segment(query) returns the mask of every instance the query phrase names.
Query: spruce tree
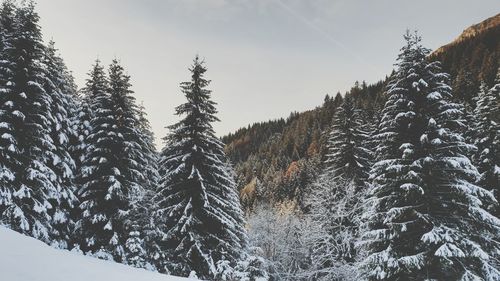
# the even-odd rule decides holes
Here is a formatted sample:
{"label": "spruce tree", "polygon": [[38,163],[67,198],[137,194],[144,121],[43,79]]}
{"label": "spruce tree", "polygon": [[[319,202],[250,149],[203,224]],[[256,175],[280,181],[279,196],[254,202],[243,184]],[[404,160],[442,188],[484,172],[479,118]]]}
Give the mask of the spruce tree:
{"label": "spruce tree", "polygon": [[373,186],[368,204],[374,206],[367,215],[367,230],[362,237],[369,254],[362,264],[362,276],[368,280],[498,280],[500,273],[493,263],[491,254],[499,249],[497,239],[500,227],[500,221],[482,208],[487,204],[494,201],[493,194],[474,184],[478,172],[465,155],[470,147],[459,133],[463,123],[460,119],[463,115],[461,106],[451,102],[451,88],[447,85],[448,75],[442,72],[439,63],[425,60],[430,51],[422,46],[420,35],[407,33],[405,37],[406,43],[399,56],[397,65],[398,69],[387,89],[388,100],[385,106],[378,136],[378,162],[374,165],[371,176]]}
{"label": "spruce tree", "polygon": [[115,260],[122,261],[124,253],[125,238],[124,219],[130,207],[128,199],[129,192],[123,178],[122,164],[119,156],[123,154],[123,137],[118,130],[118,122],[114,110],[115,105],[108,92],[109,86],[104,70],[97,60],[89,75],[84,91],[86,95],[86,99],[90,101],[90,107],[92,114],[91,125],[91,131],[85,141],[87,145],[78,180],[80,185],[78,195],[80,200],[81,218],[77,224],[78,231],[80,238],[80,247],[84,252],[95,253],[102,251],[111,254]]}
{"label": "spruce tree", "polygon": [[166,254],[167,262],[158,264],[159,270],[182,276],[188,276],[192,272],[202,279],[214,280],[217,275],[217,268],[228,262],[233,269],[238,260],[242,257],[247,241],[243,218],[232,170],[226,162],[222,143],[215,135],[211,123],[217,121],[215,103],[210,99],[211,91],[206,88],[210,82],[204,78],[206,68],[197,56],[191,68],[191,81],[181,83],[181,89],[188,101],[176,107],[176,114],[184,118],[168,128],[172,131],[165,137],[166,145],[161,153],[160,170],[161,177],[155,197],[158,209],[155,213],[155,219],[158,226],[159,247]]}
{"label": "spruce tree", "polygon": [[2,3],[2,40],[0,80],[1,101],[0,128],[0,154],[2,190],[0,204],[1,222],[17,231],[48,242],[54,233],[51,225],[52,219],[58,219],[58,214],[54,213],[60,198],[59,191],[71,191],[58,183],[65,178],[56,168],[55,163],[64,152],[55,143],[51,133],[54,129],[55,119],[52,110],[51,106],[54,96],[49,91],[53,82],[44,61],[45,49],[33,2],[28,2],[17,8],[11,1]]}
{"label": "spruce tree", "polygon": [[98,60],[92,70],[85,89],[86,96],[84,100],[89,102],[91,120],[89,125],[90,133],[84,141],[87,146],[82,163],[81,173],[79,179],[81,186],[79,193],[83,215],[78,225],[82,236],[81,247],[84,251],[94,253],[101,251],[112,255],[114,260],[140,266],[145,257],[137,255],[143,247],[144,231],[140,219],[143,209],[140,205],[146,191],[151,189],[156,179],[155,165],[156,155],[152,141],[152,134],[146,130],[144,121],[139,119],[141,113],[132,94],[130,78],[118,61],[114,59],[109,68],[109,79],[106,75]]}
{"label": "spruce tree", "polygon": [[146,235],[149,230],[149,218],[144,216],[150,212],[143,206],[152,204],[143,200],[152,198],[149,195],[157,180],[157,155],[154,145],[154,136],[152,132],[143,107],[137,105],[131,89],[130,76],[126,74],[124,69],[120,64],[115,58],[109,68],[109,91],[114,105],[118,123],[118,133],[123,136],[123,153],[119,156],[122,164],[121,170],[129,192],[129,199],[130,209],[124,224],[127,237],[125,252],[126,262],[137,267],[147,267],[146,240]]}
{"label": "spruce tree", "polygon": [[366,146],[369,136],[364,130],[360,114],[360,110],[356,108],[351,97],[346,95],[341,105],[336,112],[332,124],[332,128],[327,145],[329,152],[326,156],[325,164],[333,177],[339,180],[353,180],[357,185],[361,186],[367,177],[371,166],[370,161],[372,153]]}
{"label": "spruce tree", "polygon": [[56,197],[51,199],[51,203],[53,207],[50,212],[52,219],[52,225],[54,229],[51,242],[59,247],[68,248],[67,242],[70,241],[70,235],[73,231],[74,224],[70,217],[70,213],[76,205],[77,199],[75,195],[74,176],[76,168],[75,163],[70,153],[70,137],[74,134],[71,121],[76,108],[74,97],[76,91],[76,87],[73,83],[72,78],[63,61],[58,55],[54,46],[54,42],[50,42],[44,51],[44,56],[43,60],[46,74],[45,79],[44,88],[50,97],[50,134],[53,145],[45,158],[47,166],[55,172],[56,176],[52,181],[57,189]]}
{"label": "spruce tree", "polygon": [[[500,200],[500,71],[496,79],[496,85],[490,89],[487,89],[486,85],[482,84],[478,98],[477,105],[474,110],[473,119],[475,122],[472,126],[472,134],[474,139],[474,143],[478,149],[473,159],[481,174],[478,183],[481,187],[493,191],[497,200]],[[500,211],[496,209],[495,214],[500,218]]]}
{"label": "spruce tree", "polygon": [[[12,85],[14,62],[11,62],[12,47],[14,34],[15,6],[11,1],[5,1],[1,3],[0,16],[0,70],[0,90],[4,93],[0,97],[2,101],[0,118],[1,122],[0,131],[2,134],[10,134],[14,133],[13,125],[15,116],[13,116],[13,111],[10,105],[14,103],[10,99],[15,96]],[[12,197],[16,179],[16,167],[21,164],[14,157],[18,158],[20,156],[16,149],[17,141],[13,138],[0,140],[0,178],[1,182],[0,187],[0,221],[5,223],[4,212],[7,208],[13,204]]]}
{"label": "spruce tree", "polygon": [[320,230],[311,240],[313,267],[313,275],[319,280],[343,280],[351,277],[356,259],[355,240],[358,234],[362,209],[362,202],[366,189],[365,182],[367,178],[371,163],[372,153],[368,147],[369,136],[364,130],[361,118],[360,112],[355,106],[350,96],[346,96],[341,104],[337,109],[332,122],[332,129],[327,143],[327,147],[329,152],[326,156],[324,171],[313,185],[313,190],[309,197],[311,219],[317,224]]}

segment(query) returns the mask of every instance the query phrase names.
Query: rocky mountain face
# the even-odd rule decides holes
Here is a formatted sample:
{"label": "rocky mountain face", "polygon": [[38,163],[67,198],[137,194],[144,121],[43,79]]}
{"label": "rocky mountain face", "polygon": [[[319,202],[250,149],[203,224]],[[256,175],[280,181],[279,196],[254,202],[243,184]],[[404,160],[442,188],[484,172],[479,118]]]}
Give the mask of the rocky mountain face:
{"label": "rocky mountain face", "polygon": [[[257,202],[267,201],[272,203],[290,199],[303,208],[307,208],[302,200],[308,190],[308,184],[312,182],[321,168],[321,163],[325,153],[325,145],[332,118],[337,106],[342,102],[342,96],[351,95],[358,107],[362,108],[367,121],[376,120],[378,110],[383,107],[385,100],[384,93],[387,77],[372,85],[357,82],[351,89],[342,95],[326,96],[322,105],[312,110],[299,113],[293,113],[287,118],[256,123],[223,137],[227,154],[235,166],[242,200],[245,207],[250,209]],[[452,42],[439,48],[429,56],[429,60],[440,60],[445,71],[449,73],[457,101],[464,102],[468,108],[474,108],[474,99],[482,82],[489,86],[493,85],[494,78],[500,65],[500,13],[468,28]]]}

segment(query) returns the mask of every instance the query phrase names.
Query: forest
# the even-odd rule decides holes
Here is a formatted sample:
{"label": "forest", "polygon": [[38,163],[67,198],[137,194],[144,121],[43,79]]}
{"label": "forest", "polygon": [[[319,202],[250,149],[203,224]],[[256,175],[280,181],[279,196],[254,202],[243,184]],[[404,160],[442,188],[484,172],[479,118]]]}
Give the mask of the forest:
{"label": "forest", "polygon": [[186,71],[186,80],[178,86],[185,103],[173,105],[178,121],[168,125],[168,134],[163,136],[163,147],[157,149],[146,109],[136,101],[131,78],[118,57],[107,64],[98,59],[90,66],[84,87],[79,88],[52,40],[44,43],[35,2],[6,0],[0,5],[0,226],[37,239],[55,248],[165,274],[202,280],[243,281],[285,280],[500,280],[500,14],[466,30],[457,40],[433,52],[427,48],[419,32],[407,30],[403,35],[393,71],[376,83],[356,82],[348,92],[325,96],[322,106],[305,112],[293,112],[286,118],[252,124],[219,139],[212,125],[219,120],[217,106],[212,97],[210,73],[203,57],[196,55]]}

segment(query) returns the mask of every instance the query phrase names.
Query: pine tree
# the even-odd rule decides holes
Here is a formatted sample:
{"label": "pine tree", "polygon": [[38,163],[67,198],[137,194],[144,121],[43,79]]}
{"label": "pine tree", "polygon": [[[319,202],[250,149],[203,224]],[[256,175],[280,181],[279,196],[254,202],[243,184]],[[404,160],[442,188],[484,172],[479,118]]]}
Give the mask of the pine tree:
{"label": "pine tree", "polygon": [[91,101],[83,93],[77,92],[74,97],[74,101],[75,105],[74,111],[71,116],[70,122],[72,127],[73,134],[69,137],[70,144],[70,148],[69,146],[71,156],[75,163],[76,171],[80,170],[84,159],[85,151],[87,145],[85,141],[89,135],[91,131],[90,123],[92,119],[92,113],[90,107]]}
{"label": "pine tree", "polygon": [[[13,77],[12,72],[15,65],[11,60],[12,48],[14,34],[15,6],[11,1],[3,1],[0,11],[0,45],[0,89],[2,92],[2,102],[0,118],[1,122],[0,132],[3,134],[11,134],[15,131],[13,127],[14,120],[13,111],[10,106],[14,102],[8,101],[14,97],[12,82]],[[15,175],[17,167],[20,163],[14,157],[18,158],[19,154],[16,150],[17,141],[13,138],[9,138],[0,140],[0,178],[1,182],[0,187],[0,215],[1,213],[0,221],[4,222],[3,214],[6,209],[13,204],[12,195],[16,180]]]}
{"label": "pine tree", "polygon": [[115,105],[108,91],[109,86],[104,70],[97,60],[86,83],[85,92],[87,100],[91,101],[90,106],[92,117],[90,126],[92,130],[85,141],[87,146],[78,180],[80,185],[78,195],[80,200],[81,218],[77,223],[77,227],[80,238],[80,247],[84,252],[95,253],[102,251],[109,253],[118,261],[122,261],[124,253],[124,247],[126,239],[124,223],[124,219],[130,207],[128,199],[129,191],[123,177],[122,165],[120,157],[123,153],[123,137],[118,130],[118,121],[114,109]]}
{"label": "pine tree", "polygon": [[319,280],[342,280],[353,277],[348,275],[353,272],[356,255],[354,244],[358,234],[362,209],[362,200],[366,192],[365,180],[367,179],[372,157],[372,153],[368,147],[369,143],[369,138],[363,127],[360,112],[355,106],[350,96],[346,96],[336,112],[332,122],[332,128],[327,145],[329,152],[325,161],[325,170],[312,186],[312,191],[309,195],[310,211],[309,217],[318,225],[320,230],[311,240],[313,267],[313,275]]}
{"label": "pine tree", "polygon": [[54,184],[57,189],[57,197],[50,200],[53,207],[50,212],[52,219],[52,225],[54,229],[53,237],[51,242],[59,247],[68,248],[67,242],[70,241],[70,234],[73,232],[74,224],[70,217],[70,213],[75,207],[77,200],[76,196],[74,195],[75,189],[74,183],[75,163],[70,153],[70,143],[69,138],[74,134],[71,121],[76,108],[76,104],[74,99],[75,89],[72,78],[63,61],[58,55],[53,41],[45,48],[44,57],[44,63],[46,74],[44,88],[50,97],[50,110],[52,118],[50,120],[51,131],[50,135],[52,139],[53,146],[45,158],[47,166],[55,172],[57,177],[53,180]]}
{"label": "pine tree", "polygon": [[0,204],[1,222],[15,230],[50,243],[53,232],[51,222],[56,216],[50,217],[56,207],[52,205],[60,199],[59,192],[61,188],[58,181],[65,177],[53,169],[59,153],[63,153],[54,143],[51,133],[55,119],[52,112],[51,104],[53,96],[47,90],[53,81],[44,64],[44,49],[40,28],[38,24],[38,16],[34,9],[34,2],[28,2],[21,6],[17,7],[12,2],[8,1],[2,4],[2,44],[0,68],[0,89],[2,96],[0,101],[2,105],[0,120],[1,128],[0,154],[2,190]]}
{"label": "pine tree", "polygon": [[150,203],[144,202],[143,197],[151,198],[146,193],[152,191],[153,187],[157,180],[157,156],[154,145],[154,136],[152,132],[143,106],[138,106],[131,90],[130,77],[124,73],[124,69],[120,64],[118,60],[114,59],[109,68],[110,92],[115,108],[118,124],[118,132],[123,136],[124,142],[124,153],[120,156],[123,163],[122,173],[128,184],[130,209],[126,222],[126,230],[129,236],[127,241],[126,254],[127,262],[138,267],[146,267],[146,253],[144,250],[146,232],[149,231],[148,226],[148,218],[143,216],[148,212],[142,205]]}
{"label": "pine tree", "polygon": [[500,227],[500,221],[483,209],[484,205],[494,201],[492,193],[473,184],[478,174],[476,169],[465,155],[470,148],[458,132],[463,124],[460,119],[463,115],[461,106],[451,102],[451,89],[447,83],[448,75],[441,72],[439,62],[428,62],[426,58],[430,51],[422,46],[420,35],[406,33],[406,44],[402,49],[398,59],[398,70],[387,89],[388,100],[385,106],[378,136],[378,161],[374,166],[371,176],[373,186],[369,202],[374,208],[367,214],[366,233],[362,236],[369,255],[362,263],[363,277],[369,280],[498,280],[500,273],[490,258],[492,253],[498,250],[497,239]]}
{"label": "pine tree", "polygon": [[187,276],[194,271],[199,278],[212,280],[216,279],[218,265],[228,262],[233,268],[242,256],[247,241],[241,209],[232,172],[226,161],[223,149],[223,145],[215,135],[211,123],[217,121],[215,104],[210,98],[211,91],[205,88],[211,83],[203,77],[207,70],[197,56],[191,69],[191,81],[182,83],[181,88],[188,102],[176,107],[176,114],[185,118],[170,127],[171,133],[165,138],[166,146],[161,152],[160,171],[161,177],[155,198],[159,209],[155,213],[156,224],[159,228],[161,241],[158,241],[160,247],[167,255],[168,263],[158,265],[159,271],[168,271],[179,276]]}
{"label": "pine tree", "polygon": [[82,250],[94,253],[101,250],[111,254],[115,260],[139,266],[145,266],[145,255],[142,251],[144,246],[144,224],[142,201],[147,190],[151,190],[156,180],[156,154],[153,143],[153,136],[144,120],[139,120],[143,114],[135,102],[131,88],[130,78],[118,61],[114,59],[109,68],[109,79],[107,79],[103,69],[97,60],[91,73],[85,89],[86,96],[84,100],[90,102],[91,121],[89,125],[90,133],[84,141],[88,148],[83,157],[80,180],[81,185],[80,194],[83,217],[79,224],[79,228],[83,235]]}
{"label": "pine tree", "polygon": [[332,128],[327,146],[329,150],[325,163],[330,171],[334,179],[345,180],[352,180],[359,186],[363,185],[364,180],[368,177],[368,173],[370,168],[371,151],[366,146],[369,137],[368,133],[364,131],[359,109],[356,108],[350,96],[346,96],[341,105],[337,110],[332,123]]}
{"label": "pine tree", "polygon": [[[496,85],[489,90],[484,83],[481,87],[481,90],[478,96],[477,106],[474,110],[473,120],[475,121],[472,127],[472,134],[475,141],[474,142],[478,149],[473,159],[481,174],[478,183],[481,187],[493,191],[496,197],[497,201],[500,200],[500,71],[496,79]],[[500,218],[500,211],[496,210],[495,214]]]}
{"label": "pine tree", "polygon": [[314,184],[312,191],[308,198],[310,205],[310,211],[308,216],[314,224],[312,233],[309,238],[311,251],[312,266],[309,271],[314,280],[353,280],[357,277],[355,273],[357,269],[355,265],[359,255],[356,251],[355,247],[355,243],[359,234],[359,227],[361,223],[361,214],[363,210],[363,198],[365,194],[363,190],[357,191],[358,187],[351,181],[332,177],[330,173],[323,173]]}

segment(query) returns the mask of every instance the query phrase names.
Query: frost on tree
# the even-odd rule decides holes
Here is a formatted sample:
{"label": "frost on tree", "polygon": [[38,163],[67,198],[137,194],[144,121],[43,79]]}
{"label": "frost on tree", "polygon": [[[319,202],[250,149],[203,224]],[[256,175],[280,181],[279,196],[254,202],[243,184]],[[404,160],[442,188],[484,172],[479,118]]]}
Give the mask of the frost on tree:
{"label": "frost on tree", "polygon": [[360,110],[356,108],[351,97],[347,95],[340,107],[339,106],[332,122],[332,129],[328,141],[328,152],[325,163],[329,172],[335,179],[340,181],[345,180],[353,180],[360,188],[363,184],[364,180],[368,177],[368,173],[371,165],[370,161],[372,153],[366,146],[369,137],[368,133],[364,131],[361,121]]}
{"label": "frost on tree", "polygon": [[168,262],[157,262],[159,270],[182,276],[188,276],[193,271],[201,279],[215,279],[219,268],[226,262],[233,268],[242,256],[247,238],[243,227],[244,223],[232,170],[227,164],[223,150],[223,145],[215,135],[211,123],[217,121],[215,104],[210,98],[210,90],[205,89],[210,82],[203,77],[206,69],[197,56],[191,69],[191,81],[182,83],[181,88],[188,102],[176,107],[176,114],[184,118],[170,127],[171,133],[165,138],[166,146],[161,152],[160,169],[160,181],[154,198],[158,206],[155,216],[155,222],[158,226],[159,246],[166,255]]}
{"label": "frost on tree", "polygon": [[[131,264],[138,267],[145,267],[144,239],[143,218],[144,209],[140,205],[147,189],[151,190],[156,178],[155,164],[156,158],[152,141],[152,134],[147,132],[146,124],[140,120],[140,108],[137,106],[131,90],[130,78],[118,61],[114,59],[109,68],[109,80],[98,60],[94,66],[86,83],[84,102],[88,103],[90,119],[89,126],[90,133],[84,140],[86,147],[82,160],[79,178],[80,187],[78,194],[81,202],[80,206],[82,217],[78,223],[81,249],[86,252],[95,253],[99,252],[110,254],[114,260]],[[145,132],[151,136],[143,136]]]}
{"label": "frost on tree", "polygon": [[[472,136],[477,147],[477,151],[474,156],[473,159],[480,173],[478,184],[485,189],[492,190],[498,202],[500,198],[500,72],[498,72],[495,86],[489,89],[483,84],[481,87],[477,102],[476,108],[474,109],[472,129]],[[500,210],[495,210],[496,217],[500,217]]]}
{"label": "frost on tree", "polygon": [[377,149],[378,157],[371,174],[373,186],[368,204],[373,206],[372,211],[366,214],[367,221],[363,241],[368,253],[362,264],[364,278],[371,280],[499,280],[500,273],[492,255],[498,248],[499,220],[485,210],[484,206],[495,201],[492,193],[474,184],[479,174],[466,156],[470,147],[459,133],[462,127],[462,106],[451,102],[451,88],[447,85],[448,75],[441,72],[439,62],[428,62],[426,58],[430,51],[422,46],[420,35],[406,33],[406,44],[401,50],[397,64],[398,68],[389,85],[387,92],[388,98],[377,138],[379,142]]}
{"label": "frost on tree", "polygon": [[0,82],[0,154],[0,204],[1,222],[15,230],[48,242],[53,239],[58,242],[66,239],[68,233],[63,229],[53,229],[51,223],[57,221],[61,222],[67,219],[65,204],[73,199],[71,186],[72,170],[71,159],[67,157],[65,139],[66,129],[58,121],[65,110],[59,106],[64,102],[56,71],[52,64],[54,57],[50,55],[50,47],[46,48],[42,43],[41,33],[33,3],[29,2],[17,7],[10,0],[2,3],[0,14],[1,19]]}
{"label": "frost on tree", "polygon": [[312,191],[308,199],[310,206],[310,216],[317,226],[317,230],[311,237],[312,264],[311,275],[318,280],[350,280],[355,277],[357,256],[355,242],[359,233],[359,229],[363,208],[363,200],[366,193],[366,181],[371,163],[372,153],[368,147],[369,136],[363,129],[359,110],[355,108],[351,97],[347,96],[335,114],[333,121],[332,130],[327,144],[329,153],[326,155],[325,170],[312,186]]}
{"label": "frost on tree", "polygon": [[56,172],[57,177],[54,183],[57,189],[57,197],[51,199],[51,204],[55,207],[51,209],[52,225],[54,229],[54,234],[51,243],[58,247],[68,248],[68,241],[72,240],[71,234],[74,232],[74,223],[71,218],[70,213],[76,206],[77,199],[75,195],[74,174],[76,169],[75,162],[70,153],[71,147],[70,138],[74,133],[72,123],[76,109],[75,97],[76,89],[72,78],[63,61],[58,55],[53,41],[45,48],[44,57],[44,62],[47,75],[44,88],[51,98],[50,110],[51,114],[51,131],[50,135],[52,139],[53,145],[50,152],[46,152],[46,165]]}
{"label": "frost on tree", "polygon": [[97,61],[89,75],[86,85],[85,92],[91,102],[90,106],[93,116],[91,123],[91,131],[86,140],[87,147],[79,176],[79,186],[78,194],[80,201],[81,217],[77,225],[81,249],[85,252],[95,253],[99,251],[105,251],[113,255],[115,259],[121,261],[124,254],[123,244],[125,245],[124,217],[129,209],[128,197],[129,191],[123,179],[118,156],[122,153],[123,136],[118,133],[116,116],[113,109],[114,105],[108,92],[108,81],[105,75],[103,67]]}

